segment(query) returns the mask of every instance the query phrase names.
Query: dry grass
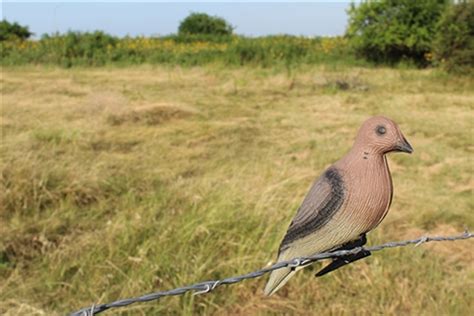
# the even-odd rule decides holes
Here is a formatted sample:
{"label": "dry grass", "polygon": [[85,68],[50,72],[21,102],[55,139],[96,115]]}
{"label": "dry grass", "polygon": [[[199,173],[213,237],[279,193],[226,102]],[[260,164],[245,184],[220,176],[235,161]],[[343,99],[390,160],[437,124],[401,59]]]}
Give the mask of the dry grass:
{"label": "dry grass", "polygon": [[[135,68],[73,69],[31,67],[2,69],[2,111],[0,243],[0,314],[17,315],[61,314],[88,305],[246,272],[262,266],[275,258],[277,248],[290,220],[312,180],[328,165],[346,152],[360,123],[368,116],[382,113],[396,120],[416,150],[414,155],[393,155],[389,158],[395,187],[394,203],[388,217],[369,237],[370,244],[428,234],[454,233],[473,226],[473,128],[474,80],[454,77],[431,71],[378,69],[332,69],[320,67],[294,71],[291,77],[278,71],[245,68],[232,70],[215,67],[187,69],[143,66]],[[211,295],[174,297],[115,311],[127,314],[208,314],[231,315],[302,314],[466,315],[473,311],[474,276],[472,241],[384,251],[316,281],[310,270],[302,271],[271,299],[261,296],[265,278],[220,289]]]}

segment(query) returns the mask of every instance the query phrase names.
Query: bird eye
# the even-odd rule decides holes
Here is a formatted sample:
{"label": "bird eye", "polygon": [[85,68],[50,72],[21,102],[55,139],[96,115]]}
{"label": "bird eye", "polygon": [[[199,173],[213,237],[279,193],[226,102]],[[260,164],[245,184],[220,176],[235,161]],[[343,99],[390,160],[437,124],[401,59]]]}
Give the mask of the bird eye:
{"label": "bird eye", "polygon": [[386,128],[383,126],[377,126],[376,131],[376,132],[378,135],[382,135],[386,133]]}

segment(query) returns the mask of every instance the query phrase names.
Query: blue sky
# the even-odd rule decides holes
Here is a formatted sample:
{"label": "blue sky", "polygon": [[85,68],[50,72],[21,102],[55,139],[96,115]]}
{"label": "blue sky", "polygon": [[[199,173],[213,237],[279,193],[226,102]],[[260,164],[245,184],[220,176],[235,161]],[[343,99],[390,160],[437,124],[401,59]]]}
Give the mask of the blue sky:
{"label": "blue sky", "polygon": [[277,1],[269,2],[252,2],[248,1],[234,2],[215,2],[200,3],[196,1],[180,2],[147,2],[133,3],[120,1],[95,3],[90,1],[74,2],[70,1],[54,2],[56,1],[44,2],[2,1],[2,17],[10,21],[15,21],[23,25],[27,25],[37,38],[43,33],[64,32],[69,30],[82,31],[103,30],[111,34],[120,36],[131,35],[164,35],[176,32],[180,21],[184,19],[190,12],[202,12],[223,17],[235,27],[235,33],[251,36],[257,36],[275,34],[287,34],[311,36],[322,35],[343,35],[347,22],[346,8],[350,5],[348,1],[303,2],[295,3]]}

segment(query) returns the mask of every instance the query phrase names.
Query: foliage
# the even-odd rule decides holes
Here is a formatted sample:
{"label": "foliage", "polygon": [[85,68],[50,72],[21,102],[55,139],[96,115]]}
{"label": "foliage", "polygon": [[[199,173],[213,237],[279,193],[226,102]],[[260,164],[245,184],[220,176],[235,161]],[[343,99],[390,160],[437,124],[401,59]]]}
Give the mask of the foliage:
{"label": "foliage", "polygon": [[451,5],[442,17],[438,26],[438,30],[434,44],[434,59],[449,71],[465,73],[472,72],[474,65],[474,2],[470,1],[465,1]]}
{"label": "foliage", "polygon": [[101,31],[97,31],[90,33],[72,32],[70,31],[64,35],[50,36],[44,36],[42,41],[39,41],[43,46],[41,50],[53,53],[56,57],[59,64],[69,67],[74,63],[97,66],[105,64],[107,61],[107,56],[106,52],[108,47],[111,47],[116,44],[117,40],[116,38]]}
{"label": "foliage", "polygon": [[7,20],[3,19],[0,23],[0,41],[13,40],[24,40],[30,37],[33,33],[30,32],[27,26],[22,26],[15,22],[13,23],[8,22]]}
{"label": "foliage", "polygon": [[156,38],[142,37],[129,37],[118,39],[101,32],[85,33],[70,32],[63,35],[44,36],[41,40],[20,42],[6,41],[1,43],[2,64],[9,65],[32,63],[37,64],[57,64],[65,67],[76,66],[98,66],[106,64],[138,64],[142,63],[161,64],[197,65],[218,62],[228,65],[241,65],[250,64],[268,67],[279,64],[290,65],[297,63],[302,63],[306,64],[328,62],[337,63],[356,63],[348,49],[347,41],[342,37],[326,38],[312,38],[289,36],[273,36],[257,38],[247,38],[238,36],[192,35],[179,35]]}
{"label": "foliage", "polygon": [[409,59],[420,65],[427,65],[425,54],[429,53],[436,30],[436,25],[446,5],[446,0],[382,0],[380,1],[365,1],[356,6],[352,4],[348,12],[349,16],[349,26],[347,30],[347,35],[357,54],[371,61],[393,64],[405,59]]}
{"label": "foliage", "polygon": [[187,34],[195,34],[218,35],[220,36],[225,35],[231,35],[233,30],[232,26],[222,18],[214,16],[209,15],[204,13],[192,13],[187,17],[180,23],[178,31],[180,35]]}

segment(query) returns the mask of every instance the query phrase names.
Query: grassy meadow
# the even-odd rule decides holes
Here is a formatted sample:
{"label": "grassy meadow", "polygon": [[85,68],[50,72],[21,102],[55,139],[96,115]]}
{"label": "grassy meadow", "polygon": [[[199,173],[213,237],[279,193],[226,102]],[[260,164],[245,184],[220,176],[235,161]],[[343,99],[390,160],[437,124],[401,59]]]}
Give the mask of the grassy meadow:
{"label": "grassy meadow", "polygon": [[[295,212],[311,184],[323,169],[347,152],[361,123],[370,115],[383,114],[396,120],[415,150],[413,155],[391,154],[389,158],[395,190],[391,211],[380,226],[369,235],[369,244],[419,237],[428,234],[455,234],[473,226],[474,78],[448,75],[437,70],[396,69],[314,65],[291,68],[227,67],[214,64],[200,67],[152,66],[86,68],[74,67],[70,69],[33,65],[2,68],[0,230],[0,315],[61,315],[90,305],[252,271],[275,260],[277,248]],[[376,252],[373,256],[316,280],[313,276],[320,264],[302,271],[270,299],[262,295],[266,277],[216,289],[213,293],[199,296],[185,295],[116,309],[103,315],[279,315],[369,315],[468,315],[474,308],[474,287],[473,244],[472,240],[431,244]]]}

